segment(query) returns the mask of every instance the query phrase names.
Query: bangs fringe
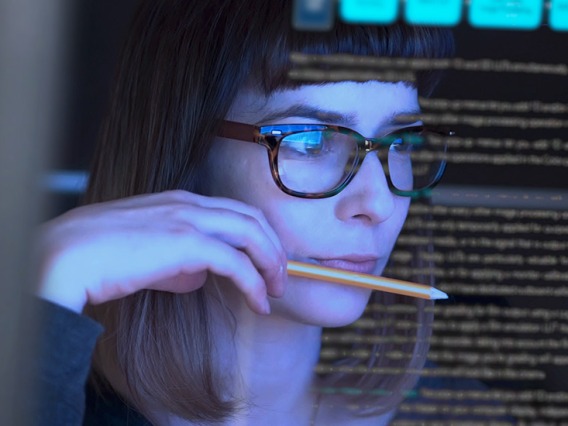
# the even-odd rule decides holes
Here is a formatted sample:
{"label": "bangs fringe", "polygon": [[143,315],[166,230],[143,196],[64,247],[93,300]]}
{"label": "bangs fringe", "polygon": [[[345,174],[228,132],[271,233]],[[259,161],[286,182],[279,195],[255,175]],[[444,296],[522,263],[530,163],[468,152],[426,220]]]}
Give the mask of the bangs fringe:
{"label": "bangs fringe", "polygon": [[[252,83],[258,85],[263,93],[268,96],[274,91],[298,87],[302,85],[315,83],[290,79],[288,75],[293,67],[290,57],[290,53],[298,53],[316,55],[338,55],[343,54],[366,57],[415,58],[437,59],[451,57],[455,50],[454,41],[451,31],[443,28],[410,26],[400,23],[389,26],[359,26],[337,22],[330,32],[299,32],[290,28],[289,21],[281,19],[272,22],[280,22],[280,28],[259,29],[263,35],[262,43],[251,43],[246,50],[252,63],[250,79]],[[418,92],[425,96],[430,96],[441,78],[442,70],[416,72]],[[314,84],[326,84],[326,80]],[[248,28],[252,33],[256,29]]]}

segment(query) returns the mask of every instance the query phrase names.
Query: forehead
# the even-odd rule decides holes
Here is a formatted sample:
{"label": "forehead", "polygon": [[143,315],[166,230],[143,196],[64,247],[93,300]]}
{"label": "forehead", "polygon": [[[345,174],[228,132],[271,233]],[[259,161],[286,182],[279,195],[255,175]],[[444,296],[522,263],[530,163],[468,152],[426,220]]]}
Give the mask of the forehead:
{"label": "forehead", "polygon": [[317,85],[306,85],[293,89],[280,90],[266,96],[256,89],[248,88],[240,91],[228,114],[228,119],[252,124],[267,124],[281,122],[291,118],[304,119],[356,127],[372,121],[375,125],[390,121],[394,116],[406,113],[416,113],[419,109],[417,92],[415,88],[404,83],[389,83],[374,81],[361,83],[353,82],[345,82]]}

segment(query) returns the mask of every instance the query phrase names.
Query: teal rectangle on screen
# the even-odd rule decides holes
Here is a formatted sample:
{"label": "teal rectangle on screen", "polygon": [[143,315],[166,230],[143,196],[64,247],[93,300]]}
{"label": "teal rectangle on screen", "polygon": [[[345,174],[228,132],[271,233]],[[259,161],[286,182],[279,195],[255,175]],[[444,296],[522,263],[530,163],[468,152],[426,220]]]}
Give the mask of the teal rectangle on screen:
{"label": "teal rectangle on screen", "polygon": [[293,12],[292,25],[296,30],[311,31],[328,31],[333,27],[335,16],[335,4],[333,0],[294,0],[293,7]]}
{"label": "teal rectangle on screen", "polygon": [[340,17],[344,22],[353,23],[386,24],[394,22],[398,18],[399,0],[340,0]]}
{"label": "teal rectangle on screen", "polygon": [[568,31],[568,0],[552,0],[551,5],[549,17],[549,24],[552,29],[558,31]]}
{"label": "teal rectangle on screen", "polygon": [[530,30],[535,29],[540,26],[544,9],[543,0],[470,0],[469,23],[475,27],[485,28]]}
{"label": "teal rectangle on screen", "polygon": [[407,23],[414,25],[427,25],[450,26],[455,26],[460,22],[462,14],[462,8],[463,0],[407,0],[406,3],[404,16]]}

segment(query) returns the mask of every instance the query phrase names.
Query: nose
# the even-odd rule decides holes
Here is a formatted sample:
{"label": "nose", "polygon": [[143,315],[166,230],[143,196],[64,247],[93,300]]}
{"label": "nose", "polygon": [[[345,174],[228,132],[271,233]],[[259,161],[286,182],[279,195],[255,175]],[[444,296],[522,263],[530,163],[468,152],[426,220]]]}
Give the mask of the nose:
{"label": "nose", "polygon": [[379,223],[384,221],[391,217],[395,210],[395,195],[391,193],[383,167],[377,155],[370,154],[366,156],[356,175],[346,188],[336,196],[340,198],[336,206],[336,214],[338,218],[345,221],[353,219],[357,219],[371,223]]}

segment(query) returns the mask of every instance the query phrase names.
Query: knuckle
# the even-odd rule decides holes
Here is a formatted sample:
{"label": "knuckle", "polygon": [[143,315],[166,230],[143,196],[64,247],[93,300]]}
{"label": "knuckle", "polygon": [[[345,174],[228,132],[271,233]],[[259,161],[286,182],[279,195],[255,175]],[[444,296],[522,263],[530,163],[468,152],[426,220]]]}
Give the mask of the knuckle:
{"label": "knuckle", "polygon": [[170,220],[174,222],[189,222],[192,215],[191,209],[188,205],[180,203],[172,203],[164,207],[166,220]]}
{"label": "knuckle", "polygon": [[258,220],[264,220],[265,216],[264,217],[264,212],[259,208],[255,206],[249,206],[250,214]]}
{"label": "knuckle", "polygon": [[196,234],[196,229],[191,223],[184,221],[177,221],[179,222],[175,222],[170,225],[170,231],[175,235],[184,236],[192,234]]}
{"label": "knuckle", "polygon": [[246,233],[250,233],[249,236],[256,236],[262,231],[262,227],[259,222],[256,218],[248,215],[241,215],[245,228]]}
{"label": "knuckle", "polygon": [[190,193],[187,191],[179,189],[175,189],[173,190],[168,190],[163,192],[164,195],[169,199],[175,201],[187,201],[190,197]]}
{"label": "knuckle", "polygon": [[264,246],[263,241],[262,227],[260,225],[256,220],[252,219],[247,219],[247,222],[241,233],[240,240],[241,246],[245,248],[249,248],[252,246]]}
{"label": "knuckle", "polygon": [[251,216],[258,220],[264,220],[264,212],[260,208],[246,203],[242,201],[228,198],[223,198],[223,199],[227,206],[233,210],[241,212],[245,215]]}

